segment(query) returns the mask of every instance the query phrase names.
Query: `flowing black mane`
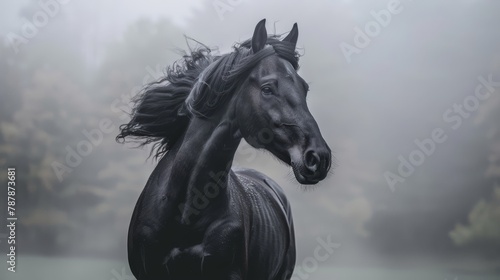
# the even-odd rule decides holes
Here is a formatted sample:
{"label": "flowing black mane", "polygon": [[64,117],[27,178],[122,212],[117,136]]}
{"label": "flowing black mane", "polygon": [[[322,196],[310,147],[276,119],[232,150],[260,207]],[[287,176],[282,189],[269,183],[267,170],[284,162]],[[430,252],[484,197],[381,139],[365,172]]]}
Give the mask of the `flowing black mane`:
{"label": "flowing black mane", "polygon": [[185,131],[192,115],[203,118],[207,118],[229,99],[231,93],[235,92],[249,71],[257,65],[262,59],[275,54],[291,63],[297,71],[299,56],[295,49],[295,45],[289,42],[279,40],[279,36],[269,36],[266,43],[268,46],[256,53],[252,52],[250,39],[233,47],[235,51],[219,56],[213,55],[211,49],[203,45],[195,49],[189,49],[182,59],[167,67],[166,76],[159,80],[148,85],[133,100],[134,105],[129,123],[120,126],[120,133],[116,138],[118,142],[123,142],[130,137],[142,146],[154,143],[150,153],[158,158],[166,153]]}

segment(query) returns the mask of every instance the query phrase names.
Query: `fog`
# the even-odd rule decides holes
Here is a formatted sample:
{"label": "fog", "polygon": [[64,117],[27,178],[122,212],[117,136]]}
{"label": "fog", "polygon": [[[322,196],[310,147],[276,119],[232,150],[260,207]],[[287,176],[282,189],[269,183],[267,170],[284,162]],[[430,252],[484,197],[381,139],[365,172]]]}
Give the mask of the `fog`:
{"label": "fog", "polygon": [[[252,150],[243,142],[234,165],[254,168],[267,174],[283,187],[292,205],[298,249],[296,279],[497,279],[500,272],[500,31],[500,2],[473,0],[412,1],[408,0],[340,1],[158,1],[87,1],[25,0],[0,3],[0,131],[0,167],[17,169],[16,207],[17,211],[18,272],[13,273],[1,268],[2,279],[64,279],[119,279],[116,273],[129,275],[126,260],[126,235],[133,207],[156,162],[148,158],[149,150],[115,143],[119,125],[128,122],[129,101],[147,83],[162,77],[165,68],[181,57],[181,50],[187,50],[185,36],[189,36],[221,53],[231,51],[231,46],[250,37],[257,22],[266,17],[268,33],[286,34],[297,21],[299,28],[300,75],[310,84],[309,107],[335,157],[335,168],[328,178],[314,187],[300,186],[290,169],[267,152]],[[337,245],[325,261],[313,256],[320,239],[329,240]],[[0,219],[7,220],[6,191],[2,191]],[[0,249],[8,253],[6,228],[0,230]],[[79,153],[83,142],[91,143],[90,152]],[[79,262],[84,268],[80,274],[70,270]],[[110,130],[102,129],[102,121],[110,122]],[[1,171],[1,182],[7,182],[7,172]],[[47,270],[47,266],[57,266],[62,269]],[[102,135],[90,140],[88,135]]]}

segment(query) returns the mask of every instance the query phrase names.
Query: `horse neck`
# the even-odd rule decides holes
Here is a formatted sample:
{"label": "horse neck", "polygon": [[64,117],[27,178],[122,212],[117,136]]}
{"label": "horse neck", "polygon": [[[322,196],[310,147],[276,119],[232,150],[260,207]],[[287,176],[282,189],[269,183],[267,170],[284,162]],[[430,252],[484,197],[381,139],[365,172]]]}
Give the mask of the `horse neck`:
{"label": "horse neck", "polygon": [[226,209],[228,200],[228,180],[234,155],[241,138],[234,133],[235,126],[230,114],[226,112],[208,119],[192,118],[184,137],[184,141],[177,152],[172,169],[172,178],[177,186],[185,189],[184,198],[184,203],[181,207],[181,223],[189,225],[201,220],[209,222],[211,217],[216,218],[219,211]]}

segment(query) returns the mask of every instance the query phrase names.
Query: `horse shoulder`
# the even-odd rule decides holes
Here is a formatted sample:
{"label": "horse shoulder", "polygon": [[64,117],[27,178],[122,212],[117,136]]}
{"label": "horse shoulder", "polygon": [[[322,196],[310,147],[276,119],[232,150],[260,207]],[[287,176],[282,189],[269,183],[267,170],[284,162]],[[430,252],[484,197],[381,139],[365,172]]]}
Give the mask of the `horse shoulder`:
{"label": "horse shoulder", "polygon": [[[288,200],[281,186],[272,179],[266,175],[260,172],[253,169],[239,168],[233,171],[238,175],[242,175],[254,183],[259,187],[264,187],[268,190],[272,192],[273,195],[275,195],[281,205],[286,209],[290,208]],[[284,211],[287,212],[289,211]]]}

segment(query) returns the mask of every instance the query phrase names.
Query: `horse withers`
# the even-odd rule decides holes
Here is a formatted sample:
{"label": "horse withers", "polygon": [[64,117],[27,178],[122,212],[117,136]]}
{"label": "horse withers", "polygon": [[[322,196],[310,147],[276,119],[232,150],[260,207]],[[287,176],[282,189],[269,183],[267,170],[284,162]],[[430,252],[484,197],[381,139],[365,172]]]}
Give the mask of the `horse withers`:
{"label": "horse withers", "polygon": [[289,203],[281,187],[264,174],[250,169],[231,169],[233,158],[242,137],[255,148],[266,149],[291,167],[298,182],[302,184],[315,184],[325,178],[331,165],[331,152],[306,104],[308,85],[297,73],[299,56],[295,49],[298,36],[297,23],[284,39],[266,34],[265,19],[257,24],[252,38],[236,46],[233,52],[219,56],[212,55],[209,48],[203,46],[189,51],[182,60],[168,69],[166,77],[148,86],[136,99],[130,122],[122,126],[117,139],[124,140],[130,137],[144,144],[154,143],[152,152],[160,159],[142,192],[135,207],[129,229],[128,254],[130,267],[137,280],[159,279],[163,280],[240,279],[254,280],[291,279],[296,257],[293,221]]}

